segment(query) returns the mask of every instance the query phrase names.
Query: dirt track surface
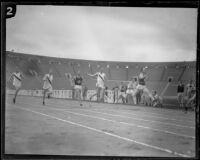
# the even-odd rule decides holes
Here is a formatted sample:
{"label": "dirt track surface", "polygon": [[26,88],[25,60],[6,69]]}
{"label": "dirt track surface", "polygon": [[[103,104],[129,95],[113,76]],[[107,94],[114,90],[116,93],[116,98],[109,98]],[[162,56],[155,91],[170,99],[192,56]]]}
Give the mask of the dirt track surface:
{"label": "dirt track surface", "polygon": [[53,155],[84,155],[107,156],[132,156],[177,157],[182,157],[186,156],[191,157],[195,157],[195,116],[194,112],[189,112],[186,114],[179,110],[175,110],[135,106],[128,106],[108,104],[92,103],[84,102],[82,108],[77,101],[53,99],[47,99],[45,107],[44,105],[43,107],[41,98],[31,97],[18,97],[16,104],[12,104],[12,97],[8,95],[6,102],[5,152],[8,154],[30,154]]}

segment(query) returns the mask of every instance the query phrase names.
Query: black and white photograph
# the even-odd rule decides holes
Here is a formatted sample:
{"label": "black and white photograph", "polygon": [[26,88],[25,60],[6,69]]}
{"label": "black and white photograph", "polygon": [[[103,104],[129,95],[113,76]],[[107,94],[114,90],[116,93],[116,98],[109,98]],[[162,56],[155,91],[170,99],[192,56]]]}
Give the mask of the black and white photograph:
{"label": "black and white photograph", "polygon": [[[5,154],[16,155],[104,156],[121,157],[196,157],[196,111],[198,113],[196,93],[197,35],[197,22],[198,8],[164,7],[145,7],[66,5],[21,5],[16,5],[16,12],[14,16],[6,19],[5,56],[5,117],[4,148]],[[12,7],[6,11],[8,15],[12,12]]]}

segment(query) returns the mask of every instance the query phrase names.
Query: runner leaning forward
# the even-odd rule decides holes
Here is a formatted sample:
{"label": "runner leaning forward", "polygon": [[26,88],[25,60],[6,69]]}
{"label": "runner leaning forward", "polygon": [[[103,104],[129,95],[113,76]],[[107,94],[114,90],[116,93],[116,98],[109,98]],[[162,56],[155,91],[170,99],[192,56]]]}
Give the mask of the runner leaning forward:
{"label": "runner leaning forward", "polygon": [[104,100],[104,95],[105,85],[106,75],[103,71],[103,68],[102,68],[99,70],[101,71],[94,74],[87,74],[92,77],[96,76],[97,78],[96,89],[96,93],[94,94],[97,94],[97,101],[99,102],[103,102]]}

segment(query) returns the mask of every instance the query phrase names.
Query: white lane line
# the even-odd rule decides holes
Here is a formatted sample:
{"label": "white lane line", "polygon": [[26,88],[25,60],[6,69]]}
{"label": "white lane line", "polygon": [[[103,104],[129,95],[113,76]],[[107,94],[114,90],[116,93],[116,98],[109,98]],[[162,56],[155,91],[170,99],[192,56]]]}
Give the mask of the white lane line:
{"label": "white lane line", "polygon": [[[141,112],[142,114],[142,112],[150,114],[155,115],[165,116],[167,114],[173,116],[175,116],[176,117],[177,120],[180,120],[178,119],[177,118],[179,118],[183,119],[187,121],[191,121],[191,122],[195,121],[195,118],[194,119],[185,117],[185,113],[184,116],[179,116],[172,114],[174,115],[170,114],[175,112],[174,111],[165,113],[161,114],[163,113],[155,113],[154,111],[154,113],[150,111],[144,110],[140,110],[142,111],[138,111],[136,112]],[[157,111],[158,109],[162,109],[160,108],[156,108]],[[114,110],[112,109],[105,109],[108,110]],[[150,109],[155,109],[154,107]],[[179,112],[175,111],[178,113],[181,113]],[[131,108],[130,111],[132,111]],[[135,107],[137,106],[132,106]],[[119,112],[121,112],[120,110]],[[195,116],[195,112],[194,115]]]}
{"label": "white lane line", "polygon": [[[179,134],[174,132],[163,130],[153,128],[141,125],[137,125],[133,123],[129,123],[121,121],[118,121],[110,119],[100,117],[96,116],[88,115],[80,113],[74,112],[70,111],[72,110],[63,109],[65,110],[61,109],[56,109],[58,108],[48,106],[48,109],[56,110],[65,112],[77,115],[88,117],[102,120],[107,121],[114,123],[118,123],[126,125],[133,126],[140,128],[148,129],[153,130],[158,132],[162,132],[167,134],[171,134],[182,137],[194,139],[196,138],[193,136],[191,136],[183,134]],[[22,104],[34,106],[35,108],[35,105],[23,103]]]}
{"label": "white lane line", "polygon": [[[116,113],[122,113],[130,115],[134,115],[142,117],[152,117],[164,119],[173,121],[188,122],[195,122],[195,120],[191,121],[192,120],[184,120],[186,119],[182,120],[173,118],[169,118],[157,116],[143,115],[145,116],[141,115],[140,115],[132,113],[121,111],[123,112],[119,111],[114,111]],[[112,111],[113,112],[113,110],[109,109],[104,109],[102,110],[108,111]]]}
{"label": "white lane line", "polygon": [[[127,116],[120,115],[116,114],[111,114],[103,112],[95,111],[88,110],[82,109],[78,109],[81,110],[88,112],[98,113],[111,116],[120,117],[124,118],[133,119],[141,121],[144,121],[152,123],[159,123],[165,125],[169,125],[173,126],[186,128],[195,129],[195,127],[188,126],[176,124],[174,123],[167,123],[158,121],[150,120],[139,118],[135,118]],[[65,109],[68,110],[70,109]]]}
{"label": "white lane line", "polygon": [[[116,138],[121,139],[126,141],[135,143],[141,145],[151,148],[165,152],[178,156],[183,157],[191,157],[188,155],[184,154],[173,151],[168,149],[155,146],[151,145],[141,142],[131,139],[124,137],[114,134],[100,130],[90,127],[74,122],[63,119],[53,116],[46,114],[40,112],[34,111],[33,110],[22,107],[20,107],[18,106],[17,108],[31,112],[37,114],[52,118],[53,119],[54,119],[64,122],[77,126],[91,130],[97,132],[105,134]],[[16,109],[16,106],[15,107]]]}
{"label": "white lane line", "polygon": [[[79,110],[82,110],[87,112],[88,111],[89,112],[98,113],[111,116],[120,117],[125,118],[132,119],[140,121],[144,121],[152,123],[159,123],[165,125],[169,125],[173,126],[186,128],[195,129],[195,127],[182,125],[173,123],[169,123],[157,121],[144,119],[140,118],[135,118],[127,116],[120,115],[116,114],[111,114],[103,112],[95,111],[88,110],[86,111],[85,109],[80,109],[79,107]],[[50,102],[50,104],[57,105],[57,104]],[[65,109],[68,110],[70,109]],[[64,108],[63,110],[65,110]]]}
{"label": "white lane line", "polygon": [[[110,119],[108,119],[100,117],[88,115],[75,112],[69,111],[65,109],[66,110],[62,110],[65,112],[77,115],[88,117],[102,120],[111,122],[116,123],[124,124],[125,125],[134,126],[140,128],[148,129],[156,131],[165,133],[170,134],[171,134],[182,137],[194,139],[196,138],[193,136],[186,135],[182,134],[179,134],[174,132],[163,130],[153,128],[141,125],[137,125],[132,123],[130,123],[119,121],[114,120]],[[53,110],[59,110],[60,112],[60,109],[58,109],[51,107],[48,106],[48,108],[51,108]]]}
{"label": "white lane line", "polygon": [[[173,115],[171,116],[176,116],[176,118],[180,117],[178,118],[184,118],[185,121],[183,122],[187,121],[190,122],[194,122],[195,120],[196,119],[187,118],[184,116],[185,117],[181,116]],[[163,113],[155,113],[144,110],[138,112],[145,112],[149,114],[158,115],[162,116],[165,115],[166,115],[166,113],[161,114]],[[172,119],[175,120],[182,121],[182,120],[170,118],[162,117],[160,117],[160,118],[172,120]],[[167,109],[165,108],[166,111],[170,111],[169,112],[168,114],[171,115],[169,114],[174,113],[174,111],[172,111],[169,109]],[[150,108],[153,110],[157,110],[161,108],[159,108]],[[132,106],[139,109],[141,109],[141,106],[140,108],[137,106]],[[62,106],[63,105],[63,101],[59,100],[59,104],[60,103],[62,102]],[[53,103],[56,104],[54,102],[47,102],[49,103]],[[112,110],[113,112],[113,109],[105,109],[108,110]],[[85,102],[88,103],[93,103],[91,102]],[[128,112],[123,112],[126,113]],[[72,102],[74,102],[73,100]],[[111,105],[113,105],[112,103]],[[120,110],[119,112],[121,112]]]}
{"label": "white lane line", "polygon": [[[171,118],[159,117],[157,118],[160,118],[165,119],[178,121],[182,121],[187,122],[185,121],[191,122],[195,122],[193,121],[189,121],[185,119],[184,120],[180,120]],[[117,112],[120,113],[124,113],[132,115],[136,115],[138,114],[134,114],[125,112]],[[144,117],[158,117],[156,116],[145,116],[147,115],[143,116]],[[48,102],[55,105],[57,105],[53,102]],[[112,109],[104,109],[106,110],[110,110]],[[167,124],[168,123],[162,122],[163,123]],[[191,127],[194,129],[195,129],[195,127]],[[176,124],[180,126],[182,125]],[[189,128],[192,126],[188,126]],[[184,118],[186,117],[181,117]],[[168,124],[170,124],[169,122]],[[112,110],[112,111],[113,111],[114,110]],[[115,112],[116,112],[116,111],[115,110]],[[146,112],[146,111],[145,110],[145,112]],[[104,111],[104,113],[105,113],[105,112]],[[148,112],[147,111],[147,113],[148,113]],[[173,122],[173,124],[174,124],[174,123]]]}
{"label": "white lane line", "polygon": [[[137,106],[130,106],[135,108],[137,109],[141,109],[143,110],[137,112],[145,112],[149,114],[158,115],[162,116],[167,114],[165,113],[161,114],[163,113],[157,113],[149,111],[150,109],[156,111],[161,110],[163,109],[161,108],[155,108],[151,107],[151,109],[150,107],[142,106],[143,107]],[[184,116],[180,116],[174,115],[174,112],[180,113],[179,111],[181,110],[175,110],[164,108],[164,109],[167,113],[168,114],[170,115],[173,114],[172,116],[175,116],[177,118],[181,118],[181,119],[183,118],[188,121],[193,121],[196,120],[191,118],[185,117],[185,113]],[[108,110],[112,110],[114,109],[110,109]],[[119,109],[119,107],[116,108]],[[88,103],[90,103],[89,101]],[[113,105],[112,103],[111,105]],[[96,108],[98,108],[97,106]],[[146,108],[143,108],[144,107]],[[131,112],[131,109],[130,110]]]}
{"label": "white lane line", "polygon": [[[86,111],[85,109],[80,109],[79,107],[79,110],[82,110],[87,112],[88,111],[89,112],[98,113],[111,116],[120,117],[124,118],[133,119],[141,121],[144,121],[152,123],[158,123],[166,125],[170,125],[173,126],[186,128],[195,129],[195,127],[187,126],[173,123],[169,123],[157,121],[144,119],[140,118],[135,118],[127,116],[120,115],[116,114],[111,114],[103,112],[95,111],[88,110]],[[50,102],[50,104],[57,105],[57,104]],[[65,109],[68,110],[70,109]],[[63,110],[65,110],[64,108]]]}

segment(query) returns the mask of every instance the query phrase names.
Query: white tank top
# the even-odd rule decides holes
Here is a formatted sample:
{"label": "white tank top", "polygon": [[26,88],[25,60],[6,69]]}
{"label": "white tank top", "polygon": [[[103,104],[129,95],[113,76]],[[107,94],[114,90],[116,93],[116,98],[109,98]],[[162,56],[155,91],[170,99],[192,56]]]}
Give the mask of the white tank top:
{"label": "white tank top", "polygon": [[104,84],[105,78],[105,73],[103,73],[97,72],[97,83],[100,84]]}
{"label": "white tank top", "polygon": [[21,73],[20,72],[18,73],[14,72],[16,73],[13,73],[13,83],[16,83],[21,82]]}
{"label": "white tank top", "polygon": [[53,76],[54,75],[46,74],[43,79],[44,80],[44,84],[47,85],[52,85],[53,77]]}

